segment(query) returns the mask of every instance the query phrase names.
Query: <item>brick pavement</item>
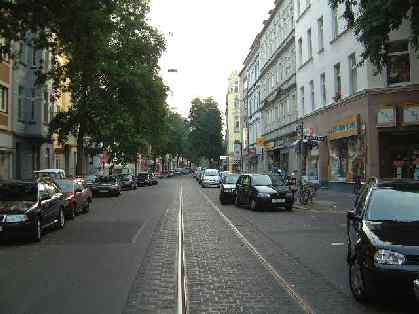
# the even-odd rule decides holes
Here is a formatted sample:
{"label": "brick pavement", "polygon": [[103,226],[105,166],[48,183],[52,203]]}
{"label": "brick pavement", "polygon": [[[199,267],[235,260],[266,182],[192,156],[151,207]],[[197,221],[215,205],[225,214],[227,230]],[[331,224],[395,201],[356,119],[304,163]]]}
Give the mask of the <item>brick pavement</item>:
{"label": "brick pavement", "polygon": [[186,267],[189,313],[303,313],[302,309],[276,281],[257,259],[233,232],[231,228],[209,204],[199,192],[198,187],[191,182],[185,182],[184,187],[184,214]]}
{"label": "brick pavement", "polygon": [[147,255],[142,263],[130,291],[123,314],[135,314],[152,313],[171,314],[176,313],[177,299],[177,222],[178,206],[171,206],[155,229],[153,235]]}

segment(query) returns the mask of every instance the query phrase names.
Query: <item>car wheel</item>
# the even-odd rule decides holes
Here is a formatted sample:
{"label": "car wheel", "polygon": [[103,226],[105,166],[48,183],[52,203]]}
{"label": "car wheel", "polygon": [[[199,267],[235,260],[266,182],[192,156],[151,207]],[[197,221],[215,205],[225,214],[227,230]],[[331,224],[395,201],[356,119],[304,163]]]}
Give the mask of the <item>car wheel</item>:
{"label": "car wheel", "polygon": [[58,217],[58,220],[57,225],[58,229],[63,229],[65,224],[65,217],[64,212],[62,208],[60,208],[59,213],[57,219]]}
{"label": "car wheel", "polygon": [[235,206],[240,207],[240,205],[241,205],[238,197],[236,194],[234,201]]}
{"label": "car wheel", "polygon": [[356,259],[349,263],[349,281],[351,290],[354,297],[358,302],[365,302],[369,299],[371,295],[363,275],[362,269],[357,260]]}
{"label": "car wheel", "polygon": [[42,233],[41,226],[41,222],[38,216],[36,219],[35,217],[34,228],[31,236],[31,240],[34,242],[38,242],[41,241]]}
{"label": "car wheel", "polygon": [[286,207],[286,211],[287,211],[291,212],[293,209],[293,205],[289,205],[287,206]]}
{"label": "car wheel", "polygon": [[253,198],[250,203],[250,209],[254,211],[258,210],[257,209],[257,204],[255,200]]}

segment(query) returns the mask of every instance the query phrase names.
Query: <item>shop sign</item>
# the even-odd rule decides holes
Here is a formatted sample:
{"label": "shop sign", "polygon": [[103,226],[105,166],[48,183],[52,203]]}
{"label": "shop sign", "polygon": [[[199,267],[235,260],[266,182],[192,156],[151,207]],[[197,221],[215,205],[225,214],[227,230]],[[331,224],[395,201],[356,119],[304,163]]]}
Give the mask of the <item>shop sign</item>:
{"label": "shop sign", "polygon": [[396,124],[396,118],[395,111],[393,107],[388,107],[386,108],[382,108],[377,111],[377,127],[394,127]]}
{"label": "shop sign", "polygon": [[264,148],[268,150],[272,150],[274,146],[274,143],[272,142],[265,142],[264,144]]}
{"label": "shop sign", "polygon": [[263,138],[259,137],[257,138],[256,139],[256,146],[261,147],[263,147],[265,142]]}
{"label": "shop sign", "polygon": [[403,108],[403,124],[419,124],[419,107],[418,105],[416,106],[407,106]]}
{"label": "shop sign", "polygon": [[304,136],[304,139],[313,141],[317,141],[322,142],[326,140],[326,136]]}
{"label": "shop sign", "polygon": [[220,160],[227,160],[228,158],[228,156],[220,156]]}
{"label": "shop sign", "polygon": [[330,135],[329,134],[329,139],[333,140],[336,139],[348,137],[356,135],[359,135],[359,115],[356,115],[349,118],[340,120],[336,122],[336,125],[329,131]]}

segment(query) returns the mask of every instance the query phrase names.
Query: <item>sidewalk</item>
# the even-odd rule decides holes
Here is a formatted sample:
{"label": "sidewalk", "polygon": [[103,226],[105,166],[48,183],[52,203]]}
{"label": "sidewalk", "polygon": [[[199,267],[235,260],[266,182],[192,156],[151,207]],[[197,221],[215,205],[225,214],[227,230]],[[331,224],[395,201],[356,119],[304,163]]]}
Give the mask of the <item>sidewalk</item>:
{"label": "sidewalk", "polygon": [[325,190],[322,189],[318,190],[315,198],[312,205],[311,203],[305,205],[301,205],[297,200],[294,206],[297,208],[307,210],[313,210],[336,211],[344,211],[351,210],[354,204],[355,196],[351,193],[339,192],[331,190]]}

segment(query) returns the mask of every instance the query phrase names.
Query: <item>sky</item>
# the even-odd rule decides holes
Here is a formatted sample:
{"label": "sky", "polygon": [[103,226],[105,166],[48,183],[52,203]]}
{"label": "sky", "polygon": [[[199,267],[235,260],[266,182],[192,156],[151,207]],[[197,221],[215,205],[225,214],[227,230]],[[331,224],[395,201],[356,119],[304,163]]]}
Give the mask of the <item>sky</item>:
{"label": "sky", "polygon": [[[274,6],[274,0],[151,0],[151,13],[149,17],[151,24],[157,27],[167,40],[167,49],[160,61],[161,74],[166,84],[170,89],[168,100],[169,106],[187,118],[189,112],[191,100],[196,97],[214,97],[219,104],[221,110],[225,111],[225,101],[228,85],[228,77],[233,70],[241,71],[244,60],[256,36],[262,29],[264,20],[268,18],[268,13]],[[178,73],[170,73],[167,69],[177,69]]]}

